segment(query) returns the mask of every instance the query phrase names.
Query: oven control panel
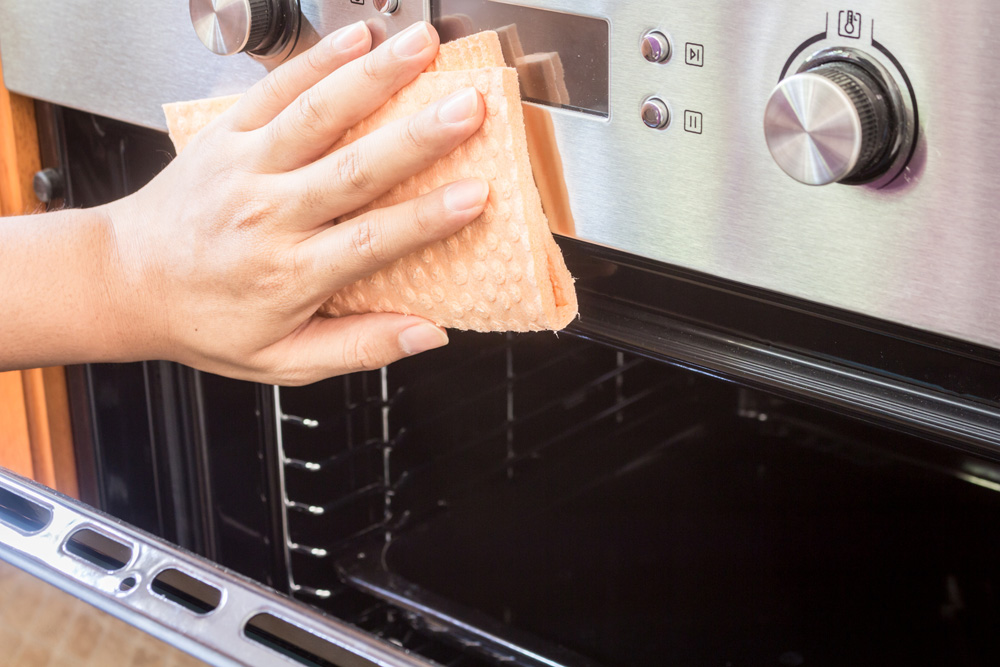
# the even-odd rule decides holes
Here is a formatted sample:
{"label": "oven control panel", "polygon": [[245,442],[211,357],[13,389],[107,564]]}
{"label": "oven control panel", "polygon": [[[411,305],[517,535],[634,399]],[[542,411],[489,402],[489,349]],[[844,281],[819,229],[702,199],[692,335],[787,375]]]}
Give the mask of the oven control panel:
{"label": "oven control panel", "polygon": [[993,116],[1000,103],[1000,56],[988,27],[1000,21],[1000,4],[952,3],[945,12],[935,0],[647,0],[251,0],[142,3],[106,0],[100,16],[73,0],[0,0],[0,43],[7,86],[18,92],[162,130],[161,103],[240,92],[287,58],[339,27],[364,19],[380,41],[419,19],[432,20],[445,40],[485,29],[500,31],[509,63],[520,71],[523,98],[542,116],[565,182],[560,201],[546,203],[557,232],[701,272],[1000,349],[1000,198],[991,173],[1000,148],[1000,129]]}

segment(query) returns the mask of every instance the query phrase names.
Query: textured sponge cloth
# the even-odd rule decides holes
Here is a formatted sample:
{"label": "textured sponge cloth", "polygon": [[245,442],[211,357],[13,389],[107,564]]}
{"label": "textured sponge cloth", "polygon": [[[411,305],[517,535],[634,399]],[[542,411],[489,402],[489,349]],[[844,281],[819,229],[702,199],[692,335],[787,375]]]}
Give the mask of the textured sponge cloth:
{"label": "textured sponge cloth", "polygon": [[324,306],[324,312],[334,315],[373,311],[421,315],[445,327],[483,331],[563,329],[578,312],[573,282],[549,230],[531,174],[516,72],[507,68],[488,68],[469,71],[424,73],[402,90],[387,104],[349,131],[338,145],[351,142],[389,122],[405,116],[442,97],[468,86],[475,86],[486,100],[487,115],[482,128],[461,146],[421,174],[402,183],[358,213],[404,201],[464,177],[481,177],[489,182],[491,191],[485,213],[452,237],[432,245],[338,292]]}
{"label": "textured sponge cloth", "polygon": [[178,154],[182,152],[194,136],[209,123],[236,103],[243,95],[233,95],[229,96],[182,102],[163,104],[169,136]]}
{"label": "textured sponge cloth", "polygon": [[[531,173],[516,70],[493,66],[501,57],[497,36],[489,32],[445,45],[431,72],[422,74],[373,114],[354,127],[334,146],[334,150],[465,87],[474,86],[485,97],[487,115],[483,127],[459,148],[423,172],[401,184],[353,215],[405,201],[462,178],[479,177],[489,181],[491,192],[484,213],[457,234],[398,261],[334,294],[321,308],[321,313],[331,316],[373,312],[390,312],[419,315],[448,328],[482,331],[526,331],[564,328],[578,313],[574,284],[547,224]],[[235,97],[176,104],[165,108],[175,143],[184,132],[187,139],[212,117],[235,103]],[[191,121],[185,125],[177,122],[182,118]]]}

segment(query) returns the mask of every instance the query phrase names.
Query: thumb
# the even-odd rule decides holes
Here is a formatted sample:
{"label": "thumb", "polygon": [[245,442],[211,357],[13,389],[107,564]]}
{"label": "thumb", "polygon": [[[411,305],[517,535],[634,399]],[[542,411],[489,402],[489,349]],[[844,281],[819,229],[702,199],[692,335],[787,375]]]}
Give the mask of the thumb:
{"label": "thumb", "polygon": [[346,373],[378,369],[400,359],[443,346],[448,343],[448,336],[445,330],[420,317],[386,313],[372,313],[332,318],[315,316],[292,334],[269,348],[265,364],[276,371],[270,381],[285,385],[303,385]]}

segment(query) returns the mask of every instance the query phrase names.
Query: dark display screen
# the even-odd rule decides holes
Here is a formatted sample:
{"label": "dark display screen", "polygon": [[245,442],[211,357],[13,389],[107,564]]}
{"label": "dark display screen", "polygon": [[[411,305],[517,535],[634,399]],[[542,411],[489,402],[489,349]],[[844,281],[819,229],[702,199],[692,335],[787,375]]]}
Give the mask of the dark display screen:
{"label": "dark display screen", "polygon": [[445,43],[484,30],[496,30],[500,35],[507,65],[518,70],[524,100],[606,116],[609,111],[609,25],[607,20],[486,0],[431,0],[433,21]]}

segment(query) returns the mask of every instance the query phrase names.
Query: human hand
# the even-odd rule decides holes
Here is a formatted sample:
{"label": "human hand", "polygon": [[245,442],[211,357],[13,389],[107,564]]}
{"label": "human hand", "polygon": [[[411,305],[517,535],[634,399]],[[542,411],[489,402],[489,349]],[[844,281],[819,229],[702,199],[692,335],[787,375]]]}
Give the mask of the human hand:
{"label": "human hand", "polygon": [[335,32],[252,87],[235,106],[206,127],[162,173],[138,193],[108,206],[121,280],[108,281],[121,315],[118,327],[136,358],[162,358],[233,377],[282,384],[303,384],[346,372],[378,368],[397,359],[447,344],[446,331],[418,317],[389,314],[367,314],[332,319],[316,316],[317,309],[333,292],[434,241],[448,237],[481,214],[488,195],[488,184],[477,179],[465,180],[395,206],[366,213],[336,226],[330,221],[363,207],[398,183],[428,167],[472,135],[484,121],[485,107],[480,95],[471,87],[327,155],[338,138],[426,68],[438,51],[438,37],[431,26],[421,22],[370,52],[371,36],[363,22]]}

